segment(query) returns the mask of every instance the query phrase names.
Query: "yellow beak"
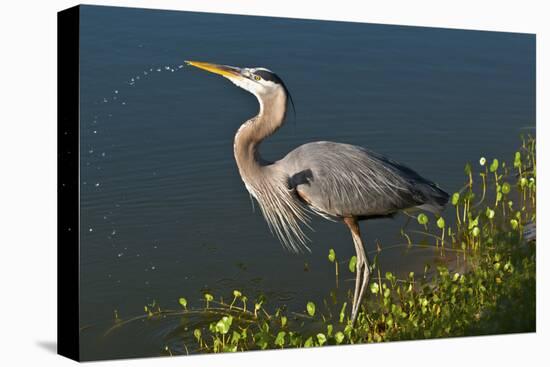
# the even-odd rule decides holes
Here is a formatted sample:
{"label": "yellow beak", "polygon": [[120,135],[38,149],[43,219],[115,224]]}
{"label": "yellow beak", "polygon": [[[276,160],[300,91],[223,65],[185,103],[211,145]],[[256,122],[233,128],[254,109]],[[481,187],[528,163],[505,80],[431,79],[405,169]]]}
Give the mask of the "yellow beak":
{"label": "yellow beak", "polygon": [[241,72],[239,68],[234,67],[225,65],[219,65],[210,63],[194,61],[186,61],[184,62],[188,65],[196,67],[207,71],[227,77],[232,78],[232,77],[241,76]]}

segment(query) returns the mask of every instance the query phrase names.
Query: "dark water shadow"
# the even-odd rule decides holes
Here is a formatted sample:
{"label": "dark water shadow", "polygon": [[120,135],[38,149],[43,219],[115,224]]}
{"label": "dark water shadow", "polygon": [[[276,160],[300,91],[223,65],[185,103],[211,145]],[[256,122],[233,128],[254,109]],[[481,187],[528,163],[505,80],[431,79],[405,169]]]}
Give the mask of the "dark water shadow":
{"label": "dark water shadow", "polygon": [[52,353],[57,354],[57,342],[55,341],[37,341],[36,344],[47,351],[51,352]]}

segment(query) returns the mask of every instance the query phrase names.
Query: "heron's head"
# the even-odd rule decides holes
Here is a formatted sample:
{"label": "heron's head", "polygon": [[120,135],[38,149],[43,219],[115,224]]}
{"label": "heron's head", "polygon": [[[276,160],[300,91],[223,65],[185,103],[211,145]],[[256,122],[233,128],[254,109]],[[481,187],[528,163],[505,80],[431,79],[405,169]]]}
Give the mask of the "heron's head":
{"label": "heron's head", "polygon": [[255,95],[261,101],[274,97],[282,93],[287,97],[293,105],[292,98],[287,88],[281,79],[273,72],[263,67],[244,68],[193,61],[184,61],[189,65],[220,75],[228,79],[236,85]]}

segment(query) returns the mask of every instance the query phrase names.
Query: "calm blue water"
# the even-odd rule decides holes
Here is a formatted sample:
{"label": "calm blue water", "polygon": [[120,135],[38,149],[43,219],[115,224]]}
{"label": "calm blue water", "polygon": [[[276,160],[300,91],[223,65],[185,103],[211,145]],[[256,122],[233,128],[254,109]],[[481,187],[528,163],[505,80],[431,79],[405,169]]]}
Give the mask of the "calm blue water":
{"label": "calm blue water", "polygon": [[[452,193],[462,187],[464,162],[477,162],[480,156],[512,158],[521,133],[535,133],[535,39],[534,35],[391,26],[84,6],[81,17],[81,239],[81,296],[82,356],[86,359],[157,355],[165,345],[181,350],[181,338],[175,337],[183,320],[175,319],[156,322],[138,322],[103,338],[116,310],[122,319],[143,313],[143,306],[155,300],[165,308],[178,308],[177,299],[185,295],[192,305],[198,305],[203,289],[228,298],[232,289],[239,289],[253,297],[263,290],[273,306],[284,304],[301,311],[309,299],[320,303],[334,284],[333,266],[326,259],[329,248],[334,248],[342,261],[354,254],[351,238],[344,225],[319,220],[314,222],[312,253],[297,256],[286,253],[270,233],[259,211],[254,212],[233,160],[233,136],[240,124],[258,111],[254,97],[220,77],[188,67],[178,67],[186,60],[198,60],[240,66],[264,66],[278,73],[292,92],[298,117],[262,145],[264,158],[275,160],[302,143],[318,140],[332,140],[365,146],[403,162]],[[383,270],[401,274],[420,269],[435,256],[431,250],[406,252],[396,249],[383,251],[379,258]],[[369,251],[404,242],[398,232],[405,219],[371,221],[363,229]],[[340,287],[353,288],[349,273]]]}

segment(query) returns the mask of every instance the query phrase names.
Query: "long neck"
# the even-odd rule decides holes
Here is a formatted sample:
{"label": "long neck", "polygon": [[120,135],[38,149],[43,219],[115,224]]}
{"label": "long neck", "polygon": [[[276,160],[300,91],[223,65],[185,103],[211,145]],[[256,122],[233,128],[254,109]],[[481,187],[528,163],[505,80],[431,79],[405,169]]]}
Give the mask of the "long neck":
{"label": "long neck", "polygon": [[262,168],[262,160],[259,153],[259,145],[263,140],[271,135],[282,126],[286,109],[286,95],[284,91],[280,90],[269,97],[257,97],[260,104],[260,110],[258,115],[247,121],[240,127],[235,136],[234,145],[234,155],[242,177],[248,186],[248,178]]}
{"label": "long neck", "polygon": [[308,224],[309,218],[307,210],[297,201],[288,188],[288,178],[285,171],[278,169],[276,164],[268,164],[261,159],[258,149],[261,142],[276,131],[283,123],[286,105],[286,93],[281,90],[269,99],[258,97],[260,104],[260,111],[258,115],[244,123],[236,133],[234,145],[234,152],[241,177],[248,191],[257,201],[270,229],[289,250],[299,252],[304,249],[309,250],[306,243],[308,238],[301,228],[300,223]]}

